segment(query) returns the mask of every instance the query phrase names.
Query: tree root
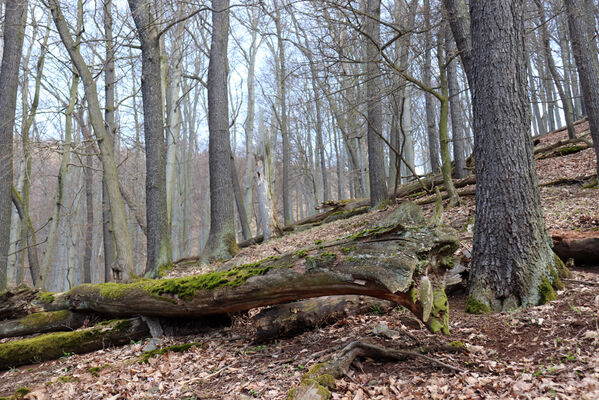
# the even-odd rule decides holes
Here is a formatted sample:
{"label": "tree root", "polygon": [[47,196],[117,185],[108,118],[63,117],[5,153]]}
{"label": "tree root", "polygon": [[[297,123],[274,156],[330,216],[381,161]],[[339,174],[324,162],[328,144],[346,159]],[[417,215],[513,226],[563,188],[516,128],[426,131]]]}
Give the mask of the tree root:
{"label": "tree root", "polygon": [[412,348],[411,350],[389,348],[370,343],[363,340],[358,340],[350,343],[324,363],[319,363],[312,366],[304,376],[299,384],[288,392],[288,399],[299,399],[303,398],[318,399],[329,399],[331,395],[330,390],[335,388],[335,379],[346,376],[350,367],[358,357],[367,357],[377,360],[400,361],[416,358],[421,358],[439,367],[462,373],[464,369],[445,363],[425,354],[433,351],[462,352],[466,350],[461,346],[441,345],[433,348],[427,347]]}

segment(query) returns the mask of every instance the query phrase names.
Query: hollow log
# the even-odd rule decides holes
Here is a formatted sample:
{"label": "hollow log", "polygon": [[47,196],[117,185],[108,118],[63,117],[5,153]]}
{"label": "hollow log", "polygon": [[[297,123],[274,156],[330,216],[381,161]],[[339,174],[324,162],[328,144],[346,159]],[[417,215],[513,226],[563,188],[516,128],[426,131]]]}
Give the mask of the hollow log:
{"label": "hollow log", "polygon": [[7,369],[12,367],[51,360],[74,353],[84,353],[102,349],[106,347],[120,345],[128,343],[132,340],[137,340],[148,336],[149,332],[145,323],[139,318],[131,318],[133,319],[116,320],[99,323],[92,327],[69,332],[58,332],[45,334],[31,338],[12,341],[0,344],[0,369]]}
{"label": "hollow log", "polygon": [[283,337],[288,337],[323,326],[332,324],[346,317],[371,312],[381,313],[386,312],[396,306],[392,302],[361,296],[328,296],[326,297],[309,299],[301,301],[279,305],[264,309],[253,317],[253,324],[256,328],[255,342],[260,343]]}
{"label": "hollow log", "polygon": [[285,303],[302,299],[333,295],[364,295],[391,301],[412,311],[433,332],[449,332],[448,307],[441,277],[458,245],[457,233],[451,228],[429,226],[419,207],[412,203],[404,203],[389,214],[375,226],[353,235],[320,245],[222,271],[173,279],[141,280],[129,284],[108,283],[79,285],[65,293],[55,295],[53,300],[45,308],[91,311],[118,317],[141,315],[164,317],[187,317],[219,314],[247,310],[257,307]]}
{"label": "hollow log", "polygon": [[44,308],[37,304],[35,301],[38,297],[39,291],[36,289],[32,289],[25,285],[20,285],[20,286],[8,289],[0,293],[0,320],[9,319],[15,319],[20,318],[35,312],[44,311]]}
{"label": "hollow log", "polygon": [[87,315],[80,313],[65,310],[50,312],[41,312],[33,313],[25,317],[19,319],[13,320],[0,321],[0,338],[23,336],[38,333],[61,331],[70,331],[80,328],[85,322]]}
{"label": "hollow log", "polygon": [[576,264],[599,265],[599,232],[556,231],[550,233],[554,243],[553,251],[564,261],[573,258]]}

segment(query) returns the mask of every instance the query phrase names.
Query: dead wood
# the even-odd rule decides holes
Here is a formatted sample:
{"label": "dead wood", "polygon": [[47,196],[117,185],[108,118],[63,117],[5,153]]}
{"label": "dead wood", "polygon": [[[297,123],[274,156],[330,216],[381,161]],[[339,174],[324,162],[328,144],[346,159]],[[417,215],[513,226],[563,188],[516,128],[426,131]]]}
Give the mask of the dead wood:
{"label": "dead wood", "polygon": [[[358,357],[367,357],[375,360],[394,361],[403,361],[408,359],[419,358],[439,367],[462,373],[466,371],[461,368],[455,367],[423,353],[431,352],[431,348],[401,349],[389,348],[370,343],[362,340],[358,340],[350,343],[341,350],[333,355],[330,360],[323,363],[315,364],[302,378],[299,385],[289,391],[287,398],[292,400],[307,399],[317,400],[330,398],[329,390],[335,387],[335,379],[340,378],[347,374],[351,365],[355,362]],[[443,346],[436,350],[455,352],[462,352],[466,350],[461,347]]]}
{"label": "dead wood", "polygon": [[554,244],[554,252],[563,260],[574,259],[576,264],[596,264],[599,259],[599,232],[556,231],[551,233]]}
{"label": "dead wood", "polygon": [[433,332],[448,332],[448,308],[441,277],[458,244],[457,234],[450,228],[428,226],[420,208],[412,203],[404,203],[375,226],[351,236],[310,248],[217,272],[173,279],[141,280],[126,284],[108,283],[79,285],[67,292],[48,296],[50,301],[39,306],[47,310],[67,309],[85,312],[96,312],[112,317],[123,317],[140,315],[160,317],[194,317],[227,313],[315,297],[335,295],[363,295],[391,301],[410,310]]}
{"label": "dead wood", "polygon": [[329,325],[349,316],[363,314],[370,312],[383,313],[396,306],[392,302],[361,296],[329,296],[325,297],[309,299],[301,301],[279,305],[261,310],[253,319],[256,330],[255,342],[260,343],[283,337],[289,337],[322,326]]}
{"label": "dead wood", "polygon": [[40,312],[34,313],[22,318],[13,320],[0,321],[0,338],[6,338],[11,337],[24,336],[36,333],[42,333],[60,331],[70,331],[80,328],[84,323],[87,318],[87,315],[80,313],[64,310],[51,312]]}
{"label": "dead wood", "polygon": [[39,291],[36,289],[32,289],[25,285],[21,285],[13,288],[9,288],[0,294],[0,320],[9,319],[17,319],[35,312],[44,311],[44,308],[38,305],[34,301],[37,299]]}
{"label": "dead wood", "polygon": [[11,341],[0,344],[0,369],[6,369],[22,365],[52,360],[73,353],[84,353],[102,349],[106,347],[120,345],[136,340],[147,337],[149,333],[147,326],[140,318],[115,320],[100,323],[92,327],[71,332],[59,332],[44,334],[36,337]]}

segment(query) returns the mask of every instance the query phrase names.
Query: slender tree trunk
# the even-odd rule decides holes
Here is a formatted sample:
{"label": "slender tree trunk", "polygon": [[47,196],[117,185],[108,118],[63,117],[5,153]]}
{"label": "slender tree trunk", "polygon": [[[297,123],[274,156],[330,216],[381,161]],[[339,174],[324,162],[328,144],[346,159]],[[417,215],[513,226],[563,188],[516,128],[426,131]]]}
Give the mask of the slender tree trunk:
{"label": "slender tree trunk", "polygon": [[380,0],[367,0],[367,14],[365,24],[365,29],[367,36],[365,40],[367,56],[367,67],[366,79],[368,128],[367,132],[368,144],[368,163],[370,183],[370,207],[377,207],[387,201],[387,187],[386,183],[383,141],[379,136],[382,132],[383,123],[382,114],[382,108],[380,66],[380,55],[379,51],[380,35],[380,26],[379,21],[381,9]]}
{"label": "slender tree trunk", "polygon": [[233,203],[234,198],[231,180],[232,173],[231,169],[229,127],[228,92],[227,88],[228,66],[227,52],[229,21],[229,0],[212,0],[212,34],[208,75],[208,108],[209,142],[210,202],[210,230],[203,258],[206,261],[231,258],[237,251]]}
{"label": "slender tree trunk", "polygon": [[591,134],[593,140],[595,153],[597,157],[597,170],[599,173],[599,62],[597,58],[596,46],[594,43],[594,38],[588,34],[594,27],[588,27],[585,15],[585,5],[583,0],[565,0],[568,16],[570,35],[574,56],[576,63],[585,107],[587,112]]}
{"label": "slender tree trunk", "polygon": [[93,77],[85,61],[82,57],[77,46],[74,42],[57,0],[47,0],[57,29],[68,53],[80,76],[83,83],[88,104],[91,123],[99,145],[102,164],[105,176],[106,186],[110,202],[111,218],[113,224],[117,254],[117,262],[112,268],[112,274],[116,281],[128,280],[134,275],[133,262],[133,251],[127,225],[125,209],[119,186],[119,178],[112,145],[110,144],[104,123],[97,93],[97,88]]}
{"label": "slender tree trunk", "polygon": [[545,22],[545,16],[544,7],[540,0],[535,0],[539,12],[539,16],[541,23],[541,36],[543,48],[543,51],[548,68],[561,100],[563,106],[569,139],[574,139],[576,136],[573,118],[573,109],[571,99],[567,97],[561,81],[561,78],[557,70],[551,51],[550,38],[546,23]]}
{"label": "slender tree trunk", "polygon": [[[460,109],[460,100],[459,95],[460,91],[457,74],[457,59],[449,60],[447,67],[447,78],[450,107],[453,145],[453,151],[455,166],[455,178],[462,179],[467,175],[464,144],[464,127],[463,116]],[[455,57],[456,49],[452,33],[448,23],[446,28],[445,37],[446,57]]]}
{"label": "slender tree trunk", "polygon": [[171,235],[167,205],[166,180],[166,145],[164,131],[163,96],[161,82],[161,64],[160,39],[156,22],[159,18],[159,10],[155,10],[151,1],[147,0],[129,0],[129,6],[131,10],[141,44],[142,62],[142,76],[141,83],[144,117],[144,134],[146,150],[146,212],[147,234],[147,260],[145,275],[151,277],[157,276],[159,267],[171,262],[172,254]]}
{"label": "slender tree trunk", "polygon": [[50,278],[54,273],[51,269],[51,264],[54,257],[54,249],[56,245],[58,237],[58,231],[68,178],[67,173],[70,160],[72,143],[72,135],[73,115],[77,98],[77,92],[79,81],[79,76],[75,73],[72,78],[69,99],[65,114],[65,133],[64,142],[62,148],[62,157],[59,169],[53,212],[50,225],[48,231],[46,249],[43,258],[41,267],[42,277],[42,287],[48,290],[50,287]]}
{"label": "slender tree trunk", "polygon": [[[433,174],[437,173],[440,169],[439,150],[439,139],[437,134],[435,113],[434,100],[433,96],[430,92],[425,92],[425,105],[427,125],[428,149],[431,170]],[[432,89],[432,49],[433,45],[432,40],[432,30],[430,22],[431,16],[429,0],[424,0],[425,36],[425,60],[423,74],[423,84]]]}
{"label": "slender tree trunk", "polygon": [[287,74],[286,63],[285,44],[283,36],[283,29],[281,25],[281,20],[280,9],[283,5],[276,1],[275,8],[275,22],[278,45],[278,61],[279,65],[278,72],[278,99],[280,103],[280,113],[279,124],[282,137],[282,166],[283,170],[282,177],[283,215],[284,224],[287,225],[291,224],[291,214],[292,216],[290,193],[290,179],[289,175],[290,159],[290,144],[288,128],[287,93],[287,87],[286,80]]}
{"label": "slender tree trunk", "polygon": [[2,59],[0,67],[0,123],[0,202],[1,206],[0,211],[0,292],[7,287],[7,267],[8,251],[10,242],[11,203],[13,172],[13,133],[15,118],[16,101],[19,71],[27,12],[27,0],[6,0],[4,23]]}
{"label": "slender tree trunk", "polygon": [[[116,129],[114,104],[116,79],[115,74],[114,46],[113,41],[112,0],[105,0],[103,4],[103,18],[105,42],[105,59],[104,80],[105,102],[104,119],[109,145],[114,147],[114,134]],[[110,282],[112,275],[112,268],[115,264],[116,258],[116,251],[111,217],[110,202],[106,186],[106,182],[103,175],[102,182],[102,226],[104,258],[104,271],[105,281]]]}

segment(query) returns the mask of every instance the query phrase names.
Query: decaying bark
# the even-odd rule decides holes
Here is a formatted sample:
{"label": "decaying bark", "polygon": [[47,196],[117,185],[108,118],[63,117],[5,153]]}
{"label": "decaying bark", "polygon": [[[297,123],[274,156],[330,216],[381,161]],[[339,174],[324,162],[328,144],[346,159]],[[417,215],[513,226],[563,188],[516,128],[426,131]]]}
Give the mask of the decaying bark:
{"label": "decaying bark", "polygon": [[262,310],[253,319],[253,324],[256,328],[255,342],[260,343],[282,337],[287,337],[316,328],[334,323],[346,317],[370,312],[383,313],[395,306],[392,302],[360,296],[328,296],[328,297],[309,299],[292,303],[283,304]]}
{"label": "decaying bark", "polygon": [[554,243],[554,251],[563,261],[573,258],[576,264],[596,264],[599,259],[599,232],[579,232],[571,231],[569,232],[550,232]]}
{"label": "decaying bark", "polygon": [[[165,317],[196,317],[228,313],[315,297],[338,295],[364,295],[390,301],[405,307],[420,319],[430,331],[449,333],[449,319],[447,299],[444,290],[444,274],[458,243],[456,232],[450,228],[429,225],[420,208],[412,203],[404,203],[384,217],[378,224],[355,234],[276,257],[270,257],[257,263],[225,267],[221,270],[205,274],[172,279],[142,280],[126,284],[118,283],[82,284],[65,293],[49,294],[24,289],[0,295],[0,318],[18,318],[33,312],[66,310],[83,313],[99,313],[111,318],[136,316]],[[85,343],[78,347],[68,343],[63,346],[65,352],[93,350],[94,345]],[[2,351],[0,346],[0,365],[20,365],[12,358],[2,361]],[[23,363],[38,359],[30,355]],[[106,340],[117,341],[116,333]],[[142,328],[134,328],[137,334]]]}
{"label": "decaying bark", "polygon": [[84,353],[102,349],[109,346],[120,345],[148,336],[149,332],[146,324],[140,318],[101,322],[93,327],[72,332],[59,332],[46,334],[31,338],[7,342],[0,344],[0,370],[22,365],[56,359],[66,354],[73,353]]}
{"label": "decaying bark", "polygon": [[86,319],[87,315],[82,313],[73,312],[65,310],[50,312],[42,312],[34,313],[22,318],[14,320],[0,321],[0,338],[23,336],[38,333],[61,331],[70,331],[82,327]]}

